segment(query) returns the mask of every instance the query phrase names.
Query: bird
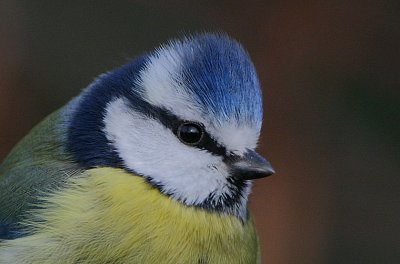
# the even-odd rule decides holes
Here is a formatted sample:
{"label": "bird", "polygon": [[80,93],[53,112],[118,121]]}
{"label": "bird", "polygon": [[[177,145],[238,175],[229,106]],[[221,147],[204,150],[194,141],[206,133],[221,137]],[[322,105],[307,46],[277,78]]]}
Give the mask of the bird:
{"label": "bird", "polygon": [[260,248],[253,218],[248,209],[248,203],[253,181],[276,173],[269,161],[256,152],[263,118],[262,90],[254,65],[248,53],[240,43],[226,34],[204,32],[175,38],[113,70],[100,75],[76,97],[35,126],[11,151],[0,166],[0,263],[41,263],[137,263],[244,264],[261,263]]}

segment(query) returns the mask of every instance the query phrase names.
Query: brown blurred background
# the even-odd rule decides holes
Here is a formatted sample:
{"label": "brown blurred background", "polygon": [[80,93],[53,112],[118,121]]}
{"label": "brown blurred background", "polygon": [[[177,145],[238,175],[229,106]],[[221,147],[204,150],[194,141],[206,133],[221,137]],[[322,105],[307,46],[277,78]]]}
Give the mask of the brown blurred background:
{"label": "brown blurred background", "polygon": [[258,181],[255,186],[251,204],[261,238],[264,263],[400,263],[400,41],[400,1],[348,1],[342,0],[320,1],[199,1],[105,1],[18,1],[2,0],[0,6],[0,160],[4,158],[16,142],[45,116],[64,104],[92,81],[95,76],[126,62],[130,58],[182,33],[212,30],[225,31],[242,42],[253,58],[263,86],[265,99],[265,120],[261,142],[261,152],[270,159],[277,171],[275,176]]}

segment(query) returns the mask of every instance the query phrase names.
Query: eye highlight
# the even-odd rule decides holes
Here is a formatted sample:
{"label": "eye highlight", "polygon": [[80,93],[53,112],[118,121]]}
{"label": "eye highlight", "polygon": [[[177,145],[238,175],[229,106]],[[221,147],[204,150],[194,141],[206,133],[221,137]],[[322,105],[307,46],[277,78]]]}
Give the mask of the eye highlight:
{"label": "eye highlight", "polygon": [[196,145],[201,142],[205,132],[203,127],[201,124],[192,122],[184,122],[178,127],[177,132],[177,136],[184,144],[191,145]]}

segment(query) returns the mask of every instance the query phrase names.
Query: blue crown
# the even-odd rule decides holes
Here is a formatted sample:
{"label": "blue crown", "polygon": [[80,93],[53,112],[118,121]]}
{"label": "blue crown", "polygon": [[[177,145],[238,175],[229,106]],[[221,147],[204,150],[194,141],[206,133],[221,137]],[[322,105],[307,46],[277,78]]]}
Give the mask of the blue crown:
{"label": "blue crown", "polygon": [[225,35],[221,34],[202,34],[184,39],[182,42],[177,41],[180,45],[172,45],[176,48],[183,47],[183,50],[177,51],[183,54],[182,71],[185,87],[190,90],[199,104],[204,106],[207,111],[219,119],[225,120],[234,118],[239,124],[244,123],[255,123],[260,129],[262,120],[262,99],[260,87],[256,72],[254,66],[247,53],[239,43]]}

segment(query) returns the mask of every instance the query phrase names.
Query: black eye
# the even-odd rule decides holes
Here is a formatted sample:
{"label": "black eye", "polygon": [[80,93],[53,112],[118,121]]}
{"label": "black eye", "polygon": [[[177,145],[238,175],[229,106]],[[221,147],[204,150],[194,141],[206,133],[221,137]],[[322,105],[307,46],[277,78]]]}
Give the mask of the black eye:
{"label": "black eye", "polygon": [[204,129],[203,128],[200,124],[190,122],[186,122],[181,124],[178,128],[177,133],[178,138],[184,143],[190,145],[195,145],[199,143],[203,137],[204,133]]}

